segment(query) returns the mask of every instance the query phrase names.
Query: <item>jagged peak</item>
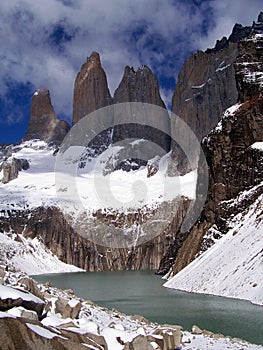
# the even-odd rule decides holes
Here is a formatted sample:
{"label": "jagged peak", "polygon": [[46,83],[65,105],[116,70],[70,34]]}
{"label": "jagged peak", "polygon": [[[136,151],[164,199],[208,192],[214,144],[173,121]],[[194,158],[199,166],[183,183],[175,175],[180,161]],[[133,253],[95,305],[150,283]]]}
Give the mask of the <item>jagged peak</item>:
{"label": "jagged peak", "polygon": [[39,96],[50,95],[50,91],[45,87],[42,86],[40,87],[35,91],[34,96]]}
{"label": "jagged peak", "polygon": [[258,23],[263,23],[263,11],[261,11],[258,16],[258,21],[257,19]]}
{"label": "jagged peak", "polygon": [[87,63],[97,64],[101,64],[100,55],[98,52],[94,51],[93,51],[89,57],[87,57]]}
{"label": "jagged peak", "polygon": [[127,66],[129,65],[125,66],[124,72],[124,76],[127,75],[131,74],[135,74],[145,72],[149,72],[153,74],[153,73],[150,68],[146,65],[143,65],[139,66],[137,70],[135,70],[133,66]]}

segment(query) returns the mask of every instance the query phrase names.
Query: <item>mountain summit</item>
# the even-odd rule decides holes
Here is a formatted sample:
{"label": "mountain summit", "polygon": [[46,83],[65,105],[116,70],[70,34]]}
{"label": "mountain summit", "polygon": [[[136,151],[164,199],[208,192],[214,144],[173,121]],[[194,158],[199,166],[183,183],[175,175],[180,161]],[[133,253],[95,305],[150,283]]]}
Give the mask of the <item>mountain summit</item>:
{"label": "mountain summit", "polygon": [[39,88],[34,94],[32,98],[32,102],[31,107],[29,124],[24,140],[39,139],[48,142],[53,142],[56,144],[60,144],[70,128],[67,122],[58,119],[56,115],[53,107],[51,102],[50,93],[48,89],[44,88]]}
{"label": "mountain summit", "polygon": [[76,78],[74,86],[73,114],[72,123],[74,125],[82,118],[88,114],[98,109],[106,106],[112,104],[112,99],[109,91],[106,74],[101,64],[100,57],[99,53],[93,52],[87,59],[86,63],[83,64]]}

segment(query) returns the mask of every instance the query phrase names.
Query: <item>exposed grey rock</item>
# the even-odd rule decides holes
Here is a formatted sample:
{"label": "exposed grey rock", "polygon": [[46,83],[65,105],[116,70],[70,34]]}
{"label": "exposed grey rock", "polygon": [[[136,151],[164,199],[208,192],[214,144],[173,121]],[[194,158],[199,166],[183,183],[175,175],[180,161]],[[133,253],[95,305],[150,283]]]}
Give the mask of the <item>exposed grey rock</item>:
{"label": "exposed grey rock", "polygon": [[[173,269],[173,274],[177,273],[192,261],[200,251],[210,245],[202,241],[207,231],[215,224],[221,235],[228,232],[227,222],[231,215],[241,212],[256,200],[263,190],[262,185],[248,198],[244,198],[238,206],[227,205],[227,201],[232,200],[237,197],[239,193],[260,184],[263,180],[263,171],[262,152],[250,147],[253,143],[262,141],[263,127],[263,116],[262,87],[258,78],[262,75],[262,38],[257,40],[249,38],[238,43],[238,55],[234,65],[239,98],[243,104],[234,114],[222,117],[219,127],[213,130],[203,139],[202,147],[207,159],[209,174],[209,189],[205,206],[199,219],[189,232],[179,251],[175,246],[177,255]],[[250,69],[244,69],[247,65],[247,59],[249,63]],[[248,79],[251,72],[255,79]]]}
{"label": "exposed grey rock", "polygon": [[136,336],[130,343],[129,341],[127,345],[126,343],[124,349],[131,350],[154,350],[154,347],[148,342],[146,337],[141,335]]}
{"label": "exposed grey rock", "polygon": [[69,318],[73,319],[78,318],[78,317],[81,307],[82,306],[80,301],[72,303],[72,300],[70,300],[65,306],[65,308],[62,317],[65,318]]}
{"label": "exposed grey rock", "polygon": [[[169,118],[165,105],[160,95],[158,80],[151,70],[146,66],[142,66],[136,72],[133,67],[125,66],[124,74],[120,83],[114,94],[114,103],[134,102],[152,104],[160,107],[165,110],[159,116],[164,125]],[[135,119],[134,122],[129,124],[115,125],[120,123],[115,122],[115,124],[113,135],[113,142],[115,142],[131,138],[143,139],[147,139],[157,144],[165,150],[170,151],[170,124],[169,129],[166,127],[168,131],[168,135],[166,135],[159,130],[148,127],[150,126],[138,124]],[[156,117],[155,114],[152,118]]]}
{"label": "exposed grey rock", "polygon": [[28,310],[23,307],[19,306],[20,307],[11,308],[13,309],[8,310],[8,314],[15,315],[13,316],[24,318],[30,320],[38,321],[38,316],[36,312],[32,310]]}
{"label": "exposed grey rock", "polygon": [[5,297],[0,294],[0,311],[5,311],[13,308],[14,307],[22,306],[26,309],[35,311],[39,317],[42,315],[44,308],[45,304],[42,300],[29,293],[9,287],[5,286],[1,286],[2,290],[4,293],[4,295],[10,295],[10,297]]}
{"label": "exposed grey rock", "polygon": [[159,164],[160,158],[161,157],[157,156],[155,158],[148,161],[147,164],[147,176],[148,178],[154,175],[158,172],[159,168]]}
{"label": "exposed grey rock", "polygon": [[203,332],[197,325],[193,325],[191,331],[192,334],[198,335],[203,333]]}
{"label": "exposed grey rock", "polygon": [[44,300],[44,298],[43,294],[40,290],[37,284],[37,282],[28,276],[24,276],[18,280],[18,283],[22,285],[24,288],[24,289],[41,299]]}
{"label": "exposed grey rock", "polygon": [[3,168],[3,175],[2,182],[5,184],[13,180],[18,177],[18,175],[19,171],[24,170],[28,170],[30,166],[29,165],[28,161],[25,159],[10,158],[4,163]]}
{"label": "exposed grey rock", "polygon": [[[1,335],[0,340],[0,348],[4,350],[6,349],[11,350],[21,349],[34,350],[38,349],[45,350],[82,350],[93,349],[96,344],[92,343],[84,336],[70,332],[61,332],[61,334],[56,333],[53,329],[45,327],[39,322],[32,320],[28,320],[21,318],[12,318],[6,317],[4,318],[0,318],[0,331]],[[47,331],[55,336],[51,339],[42,336],[30,329],[30,325],[37,326],[44,332]],[[81,344],[88,344],[85,346]]]}
{"label": "exposed grey rock", "polygon": [[114,94],[114,103],[135,102],[147,103],[159,106],[163,108],[166,108],[164,103],[160,95],[158,81],[156,77],[148,66],[142,65],[136,72],[133,67],[126,66],[124,72],[122,79],[119,85]]}
{"label": "exposed grey rock", "polygon": [[153,335],[161,335],[164,341],[164,349],[171,350],[175,349],[176,347],[180,346],[182,338],[182,334],[181,327],[177,326],[171,326],[167,327],[164,327],[158,328],[154,331]]}
{"label": "exposed grey rock", "polygon": [[74,125],[82,118],[87,115],[96,110],[104,107],[111,104],[112,100],[108,87],[107,78],[103,68],[102,67],[99,54],[97,52],[93,52],[87,59],[86,63],[82,65],[81,69],[77,75],[74,86],[73,116],[72,123]]}
{"label": "exposed grey rock", "polygon": [[65,308],[68,302],[68,299],[62,298],[63,297],[58,297],[55,303],[55,311],[56,313],[60,313],[62,315],[64,314]]}
{"label": "exposed grey rock", "polygon": [[31,107],[29,124],[27,130],[24,140],[40,139],[50,143],[60,144],[69,130],[69,126],[68,123],[62,120],[58,119],[56,115],[53,107],[51,101],[50,94],[49,90],[43,88],[39,88],[35,93],[32,98],[32,102]]}
{"label": "exposed grey rock", "polygon": [[[171,222],[167,224],[166,229],[153,239],[132,249],[112,248],[111,249],[93,243],[78,234],[69,224],[65,219],[62,212],[56,207],[46,208],[42,207],[32,211],[16,211],[10,212],[8,217],[0,216],[0,228],[6,232],[13,230],[19,234],[23,233],[25,237],[40,237],[50,250],[55,254],[63,261],[80,267],[88,271],[105,270],[138,269],[157,269],[161,266],[161,272],[166,273],[172,265],[174,256],[170,254],[170,247],[176,241],[178,245],[182,244],[184,234],[180,233],[180,228],[184,219],[185,214],[189,208],[191,201],[185,198],[170,203],[164,202],[161,206],[158,216],[167,218],[167,213],[171,213]],[[124,213],[116,212],[109,213],[99,210],[94,213],[94,222],[98,228],[101,223],[104,225],[114,225],[118,230],[118,227],[133,227],[134,221],[141,225],[150,225],[150,220],[155,213],[151,211],[141,211]],[[153,229],[158,228],[155,221]]]}

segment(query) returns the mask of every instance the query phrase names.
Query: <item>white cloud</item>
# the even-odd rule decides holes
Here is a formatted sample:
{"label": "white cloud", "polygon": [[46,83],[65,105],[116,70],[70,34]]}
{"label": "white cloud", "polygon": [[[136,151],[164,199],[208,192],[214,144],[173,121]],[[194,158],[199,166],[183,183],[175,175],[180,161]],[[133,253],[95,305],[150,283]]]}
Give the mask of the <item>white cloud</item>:
{"label": "white cloud", "polygon": [[[213,45],[215,40],[230,32],[234,22],[238,21],[248,25],[256,17],[260,7],[260,0],[204,1],[200,7],[194,11],[190,5],[190,1],[168,0],[164,1],[158,0],[47,0],[43,1],[21,0],[0,1],[0,56],[1,60],[0,81],[0,94],[4,95],[8,89],[6,82],[11,79],[19,83],[29,82],[36,88],[42,84],[51,90],[52,100],[57,114],[71,117],[72,109],[73,87],[75,76],[88,55],[95,50],[100,52],[103,65],[106,71],[110,88],[112,94],[120,81],[125,65],[131,65],[137,67],[142,64],[148,64],[157,75],[172,76],[176,78],[179,68],[186,54],[195,49]],[[201,37],[202,28],[207,10],[212,6],[215,19],[215,25],[208,35]],[[59,46],[53,42],[59,37],[54,35],[54,31],[60,25],[70,40],[61,41]],[[171,92],[163,92],[166,100]],[[242,10],[241,2],[247,9]]]}

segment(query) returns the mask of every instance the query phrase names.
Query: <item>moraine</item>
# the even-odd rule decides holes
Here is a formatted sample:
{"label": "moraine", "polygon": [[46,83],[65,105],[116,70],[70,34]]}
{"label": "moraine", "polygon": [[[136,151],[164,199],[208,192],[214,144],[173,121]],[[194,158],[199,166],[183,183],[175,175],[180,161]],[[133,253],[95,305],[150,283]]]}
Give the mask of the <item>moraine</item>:
{"label": "moraine", "polygon": [[254,305],[248,302],[234,299],[204,295],[191,294],[167,289],[162,286],[163,280],[158,276],[154,275],[153,271],[115,271],[107,272],[100,272],[55,274],[39,275],[34,277],[37,281],[42,282],[50,281],[52,285],[61,288],[72,288],[76,294],[86,299],[90,299],[101,306],[109,308],[114,308],[127,314],[139,314],[153,321],[161,323],[180,324],[186,329],[190,329],[193,324],[197,324],[201,328],[207,329],[213,332],[243,339],[256,344],[263,344],[263,316],[262,307]]}

